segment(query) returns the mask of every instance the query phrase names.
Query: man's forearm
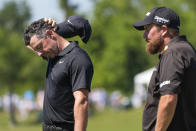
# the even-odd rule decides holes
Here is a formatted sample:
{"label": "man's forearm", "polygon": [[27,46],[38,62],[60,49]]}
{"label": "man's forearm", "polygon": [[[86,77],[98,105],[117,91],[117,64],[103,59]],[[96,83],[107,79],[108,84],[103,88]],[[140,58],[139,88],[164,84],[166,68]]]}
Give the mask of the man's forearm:
{"label": "man's forearm", "polygon": [[88,90],[86,89],[81,89],[79,90],[74,92],[75,103],[74,104],[74,118],[75,122],[74,131],[86,131],[87,124],[88,120]]}
{"label": "man's forearm", "polygon": [[75,124],[74,131],[86,131],[87,124],[88,120],[88,102],[86,101],[83,102],[85,103],[75,103],[74,108],[74,114]]}
{"label": "man's forearm", "polygon": [[173,118],[175,112],[177,101],[177,94],[172,94],[174,95],[167,95],[161,96],[158,109],[157,116],[157,120],[155,128],[155,131],[166,131]]}

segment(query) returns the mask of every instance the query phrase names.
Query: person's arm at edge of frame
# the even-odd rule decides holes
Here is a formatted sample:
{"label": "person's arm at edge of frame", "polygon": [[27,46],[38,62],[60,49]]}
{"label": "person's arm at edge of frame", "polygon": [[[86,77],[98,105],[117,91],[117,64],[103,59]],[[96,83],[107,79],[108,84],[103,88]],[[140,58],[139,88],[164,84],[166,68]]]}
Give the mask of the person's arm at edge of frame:
{"label": "person's arm at edge of frame", "polygon": [[178,95],[176,94],[168,94],[161,96],[159,103],[157,115],[157,119],[155,127],[155,131],[166,131],[170,124],[173,118],[175,111],[178,99]]}
{"label": "person's arm at edge of frame", "polygon": [[88,96],[89,92],[88,89],[82,88],[78,90],[76,90],[73,94],[75,99],[74,108],[74,121],[75,119],[74,131],[86,131],[88,120]]}

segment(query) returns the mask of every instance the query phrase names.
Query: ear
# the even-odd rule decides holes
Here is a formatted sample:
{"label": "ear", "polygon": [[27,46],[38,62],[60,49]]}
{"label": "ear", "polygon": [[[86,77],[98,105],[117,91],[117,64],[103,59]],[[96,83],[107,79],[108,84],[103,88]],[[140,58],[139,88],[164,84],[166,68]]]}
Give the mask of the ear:
{"label": "ear", "polygon": [[46,30],[46,35],[52,35],[53,33],[53,31],[51,30]]}
{"label": "ear", "polygon": [[166,37],[168,33],[168,27],[166,25],[162,25],[161,27],[162,31],[163,32],[161,36],[164,37]]}

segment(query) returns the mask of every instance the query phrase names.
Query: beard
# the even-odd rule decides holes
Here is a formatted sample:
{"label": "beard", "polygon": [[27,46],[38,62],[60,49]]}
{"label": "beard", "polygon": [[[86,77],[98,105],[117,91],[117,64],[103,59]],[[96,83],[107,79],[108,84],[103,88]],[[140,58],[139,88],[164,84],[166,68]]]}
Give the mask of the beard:
{"label": "beard", "polygon": [[160,37],[156,39],[152,39],[151,41],[147,42],[146,49],[147,52],[153,55],[154,54],[158,53],[159,52],[163,49],[163,44],[164,46],[163,39]]}
{"label": "beard", "polygon": [[49,51],[45,53],[47,54],[45,54],[47,58],[55,58],[59,53],[59,47],[57,46],[57,42],[55,45],[48,50]]}
{"label": "beard", "polygon": [[58,50],[50,50],[50,51],[47,55],[48,58],[55,58],[58,54],[59,53]]}

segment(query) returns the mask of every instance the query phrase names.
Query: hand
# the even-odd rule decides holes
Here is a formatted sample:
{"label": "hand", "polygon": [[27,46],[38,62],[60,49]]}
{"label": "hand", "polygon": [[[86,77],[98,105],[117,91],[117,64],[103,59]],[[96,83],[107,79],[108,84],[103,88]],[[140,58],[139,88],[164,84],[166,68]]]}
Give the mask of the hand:
{"label": "hand", "polygon": [[52,25],[53,28],[54,26],[54,30],[55,32],[57,28],[56,21],[50,18],[44,18],[44,21],[51,25]]}

